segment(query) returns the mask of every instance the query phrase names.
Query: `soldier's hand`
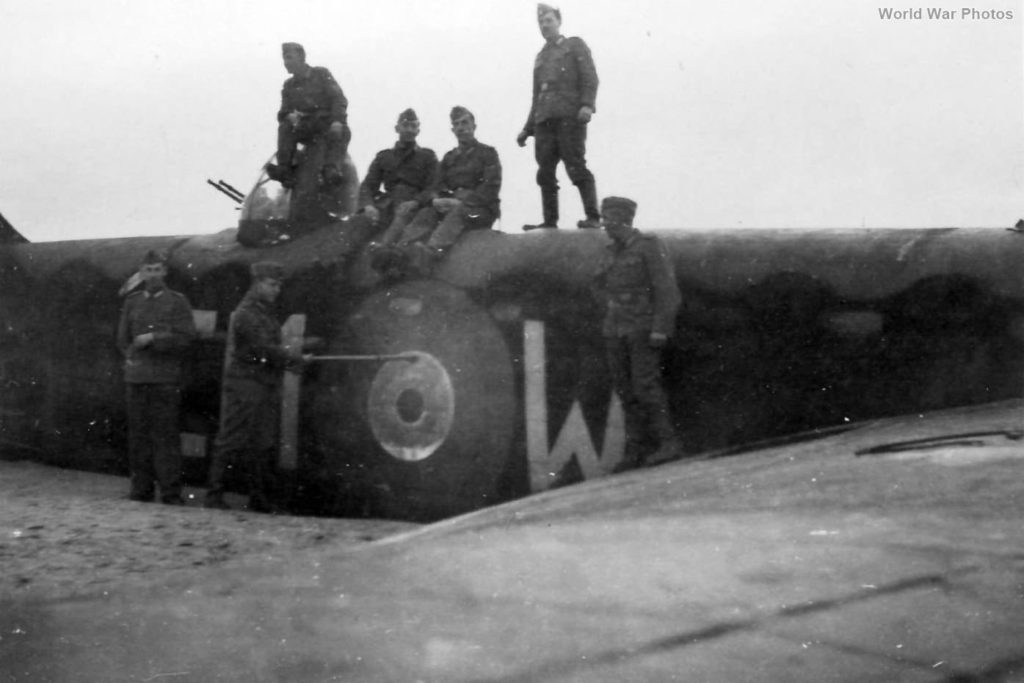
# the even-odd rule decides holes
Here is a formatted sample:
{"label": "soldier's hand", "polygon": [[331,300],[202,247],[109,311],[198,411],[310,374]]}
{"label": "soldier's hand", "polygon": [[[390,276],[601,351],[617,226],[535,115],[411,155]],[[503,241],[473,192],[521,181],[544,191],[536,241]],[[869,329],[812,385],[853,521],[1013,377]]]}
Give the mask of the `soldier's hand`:
{"label": "soldier's hand", "polygon": [[364,214],[374,223],[378,222],[380,218],[380,212],[375,206],[371,205],[367,205],[363,210]]}
{"label": "soldier's hand", "polygon": [[300,112],[296,111],[291,111],[293,112],[288,113],[286,117],[290,124],[294,127],[298,126],[298,125],[301,120],[302,116]]}
{"label": "soldier's hand", "polygon": [[304,355],[309,355],[308,352],[312,350],[316,350],[323,349],[326,345],[326,341],[323,337],[313,336],[308,337],[304,337],[302,347]]}
{"label": "soldier's hand", "polygon": [[577,117],[579,121],[583,123],[587,123],[590,121],[594,111],[591,107],[585,105],[580,108]]}
{"label": "soldier's hand", "polygon": [[434,209],[442,213],[447,213],[462,203],[458,199],[450,198],[437,198],[431,201]]}
{"label": "soldier's hand", "polygon": [[649,346],[652,348],[659,349],[664,348],[667,344],[667,335],[662,333],[652,332],[649,338]]}
{"label": "soldier's hand", "polygon": [[304,370],[307,364],[314,358],[313,354],[304,354],[293,359],[289,359],[284,369],[286,372],[294,374],[301,374]]}
{"label": "soldier's hand", "polygon": [[154,339],[154,333],[143,333],[135,337],[133,341],[133,346],[140,349],[150,345]]}
{"label": "soldier's hand", "polygon": [[419,202],[415,200],[409,200],[400,203],[396,209],[396,215],[400,215],[404,216],[415,212],[419,207]]}
{"label": "soldier's hand", "polygon": [[344,131],[344,124],[338,121],[331,122],[331,124],[328,131],[331,136],[339,140],[343,135]]}
{"label": "soldier's hand", "polygon": [[530,135],[525,129],[518,134],[516,139],[518,146],[523,147],[525,146],[528,139]]}

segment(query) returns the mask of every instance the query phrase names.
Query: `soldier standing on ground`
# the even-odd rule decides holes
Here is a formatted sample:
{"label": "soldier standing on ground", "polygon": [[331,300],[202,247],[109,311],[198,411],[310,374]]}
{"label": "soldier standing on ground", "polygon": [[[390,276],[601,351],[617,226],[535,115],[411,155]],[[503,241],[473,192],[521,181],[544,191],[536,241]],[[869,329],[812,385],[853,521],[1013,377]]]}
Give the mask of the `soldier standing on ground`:
{"label": "soldier standing on ground", "polygon": [[226,470],[233,465],[241,468],[248,486],[250,511],[271,512],[271,466],[276,449],[279,414],[279,386],[285,369],[302,361],[301,349],[288,349],[283,346],[280,325],[275,313],[275,304],[280,292],[284,273],[280,263],[266,261],[251,265],[252,285],[232,316],[229,344],[230,351],[224,375],[222,413],[211,461],[205,507],[228,508],[224,499]]}
{"label": "soldier standing on ground", "polygon": [[[682,450],[669,411],[661,373],[661,356],[675,325],[675,318],[681,299],[671,263],[663,243],[656,236],[643,234],[632,226],[637,205],[630,198],[608,197],[602,201],[601,216],[606,232],[612,241],[598,279],[598,287],[604,292],[607,308],[602,330],[605,341],[607,362],[614,388],[622,400],[626,424],[626,444],[624,458],[615,471],[656,464],[682,456]],[[652,431],[660,443],[654,454],[646,455],[644,437]]]}
{"label": "soldier standing on ground", "polygon": [[129,295],[124,302],[117,331],[117,344],[124,356],[127,406],[130,479],[129,499],[146,502],[154,500],[155,483],[159,483],[161,502],[168,504],[181,504],[181,454],[179,420],[183,358],[196,334],[190,303],[185,296],[165,286],[167,256],[164,252],[150,251],[144,255],[139,273],[145,289]]}
{"label": "soldier standing on ground", "polygon": [[588,124],[595,111],[598,77],[589,48],[579,37],[566,37],[560,34],[561,18],[560,10],[545,4],[538,4],[537,15],[539,28],[546,43],[535,59],[532,104],[526,123],[516,139],[521,148],[530,136],[535,136],[535,156],[539,167],[536,178],[541,190],[543,223],[523,225],[524,230],[559,227],[559,189],[556,172],[559,161],[563,162],[571,182],[578,188],[586,217],[576,224],[581,228],[600,228],[595,179],[586,164],[585,155]]}

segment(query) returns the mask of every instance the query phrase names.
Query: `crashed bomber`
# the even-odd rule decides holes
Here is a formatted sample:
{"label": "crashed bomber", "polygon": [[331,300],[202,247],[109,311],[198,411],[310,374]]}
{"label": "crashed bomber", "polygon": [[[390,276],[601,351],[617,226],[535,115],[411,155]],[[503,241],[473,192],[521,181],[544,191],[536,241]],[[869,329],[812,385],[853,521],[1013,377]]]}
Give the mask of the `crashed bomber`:
{"label": "crashed bomber", "polygon": [[[263,178],[245,200],[240,229],[193,237],[135,238],[35,244],[13,242],[0,247],[0,363],[5,390],[0,396],[2,444],[57,464],[123,472],[125,425],[120,360],[112,340],[119,304],[118,289],[133,272],[140,252],[156,247],[170,252],[168,284],[191,300],[200,334],[187,363],[182,422],[186,477],[203,482],[217,421],[226,319],[248,287],[250,265],[269,256],[283,263],[288,277],[279,305],[293,333],[326,339],[324,354],[340,360],[313,364],[284,396],[278,475],[281,497],[293,509],[431,519],[609,472],[622,456],[621,414],[604,367],[599,306],[589,287],[605,237],[595,232],[471,233],[456,245],[431,280],[383,282],[343,229],[325,229],[275,247],[243,247],[236,232],[279,219],[280,201]],[[665,360],[671,416],[688,455],[878,417],[1019,397],[1024,383],[1024,274],[1019,270],[1023,236],[1008,230],[693,230],[662,233],[684,299]]]}

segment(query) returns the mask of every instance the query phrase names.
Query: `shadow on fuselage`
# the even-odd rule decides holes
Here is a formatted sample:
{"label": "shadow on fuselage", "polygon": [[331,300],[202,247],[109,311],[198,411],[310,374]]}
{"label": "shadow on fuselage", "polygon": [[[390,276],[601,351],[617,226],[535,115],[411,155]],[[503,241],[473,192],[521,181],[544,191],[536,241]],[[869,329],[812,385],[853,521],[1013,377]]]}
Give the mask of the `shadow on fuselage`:
{"label": "shadow on fuselage", "polygon": [[[330,354],[428,353],[452,379],[454,418],[435,455],[412,461],[396,460],[381,443],[378,419],[391,415],[412,439],[433,418],[424,401],[431,388],[414,384],[371,411],[368,398],[386,363],[316,363],[303,370],[298,424],[301,443],[298,469],[282,476],[289,499],[301,511],[435,518],[522,495],[530,491],[526,430],[526,326],[542,329],[546,443],[553,448],[576,405],[596,453],[603,454],[612,402],[600,328],[603,304],[590,285],[606,241],[597,233],[468,234],[428,282],[384,283],[372,272],[346,221],[279,247],[246,249],[226,235],[0,247],[2,399],[0,438],[59,465],[124,472],[124,393],[114,335],[120,304],[118,289],[149,246],[172,249],[169,283],[214,320],[213,329],[195,345],[189,358],[182,427],[199,446],[185,464],[192,481],[202,482],[217,423],[227,317],[248,289],[250,263],[269,258],[283,262],[288,274],[280,300],[280,318],[304,315],[306,336],[322,337]],[[1020,236],[1002,231],[666,232],[683,299],[672,342],[663,359],[673,419],[690,454],[788,434],[888,416],[1001,400],[1024,395],[1024,282],[1019,270]],[[585,477],[577,457],[551,476],[557,486]]]}

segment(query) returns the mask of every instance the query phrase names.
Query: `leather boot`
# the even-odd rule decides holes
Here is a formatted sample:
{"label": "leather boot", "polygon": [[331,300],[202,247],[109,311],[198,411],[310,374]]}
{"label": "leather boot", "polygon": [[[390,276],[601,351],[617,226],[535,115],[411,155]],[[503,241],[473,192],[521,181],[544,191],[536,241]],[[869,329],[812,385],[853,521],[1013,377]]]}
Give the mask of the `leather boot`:
{"label": "leather boot", "polygon": [[523,226],[523,230],[526,231],[537,229],[558,228],[559,210],[558,193],[557,189],[553,189],[542,188],[541,191],[543,218],[543,222],[539,224],[527,224]]}
{"label": "leather boot", "polygon": [[416,277],[427,278],[431,276],[437,265],[443,259],[444,251],[421,242],[417,242],[408,246],[405,251],[408,257],[407,276]]}
{"label": "leather boot", "polygon": [[277,514],[279,510],[276,505],[270,502],[269,498],[265,494],[259,493],[252,493],[250,496],[246,507],[249,511],[268,514]]}
{"label": "leather boot", "polygon": [[591,179],[583,182],[578,187],[582,202],[584,211],[586,218],[577,223],[578,228],[601,228],[600,211],[598,205],[595,181]]}
{"label": "leather boot", "polygon": [[293,188],[295,184],[295,180],[292,168],[293,167],[269,163],[264,167],[269,178],[278,182],[285,188]]}
{"label": "leather boot", "polygon": [[661,464],[680,459],[683,455],[682,446],[680,442],[677,438],[673,437],[670,439],[662,441],[658,449],[646,458],[645,465],[648,467],[656,466]]}
{"label": "leather boot", "polygon": [[647,456],[645,465],[654,466],[681,458],[683,454],[682,445],[676,434],[675,427],[666,411],[658,411],[652,420],[654,431],[658,438],[659,448]]}
{"label": "leather boot", "polygon": [[226,510],[231,508],[225,501],[222,493],[210,491],[206,495],[204,502],[204,508],[219,509]]}
{"label": "leather boot", "polygon": [[627,442],[624,451],[622,459],[611,469],[611,474],[616,474],[643,467],[644,463],[641,456],[643,450],[640,444]]}

